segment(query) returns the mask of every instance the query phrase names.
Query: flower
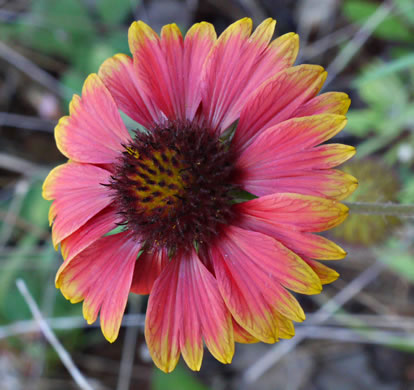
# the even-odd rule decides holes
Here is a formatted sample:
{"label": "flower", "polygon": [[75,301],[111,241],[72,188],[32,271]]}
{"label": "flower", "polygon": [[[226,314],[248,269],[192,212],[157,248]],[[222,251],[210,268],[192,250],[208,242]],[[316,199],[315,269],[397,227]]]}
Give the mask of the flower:
{"label": "flower", "polygon": [[[133,56],[118,54],[104,62],[98,73],[90,75],[85,82],[81,97],[75,95],[70,105],[70,114],[59,121],[55,131],[57,147],[70,161],[51,171],[44,184],[44,197],[53,201],[49,215],[54,246],[60,245],[64,260],[56,276],[56,285],[71,303],[83,301],[83,314],[88,323],[94,322],[99,314],[103,334],[112,343],[117,337],[129,293],[150,294],[145,325],[146,341],[155,364],[167,373],[173,370],[181,355],[191,369],[200,370],[204,343],[214,357],[224,363],[231,363],[235,342],[249,343],[259,341],[269,343],[294,336],[293,321],[303,321],[306,315],[289,290],[305,294],[319,294],[323,285],[336,279],[338,274],[318,261],[344,258],[345,253],[340,247],[315,233],[331,228],[345,219],[348,209],[339,202],[356,188],[356,179],[333,168],[355,155],[354,147],[337,144],[317,146],[344,129],[349,101],[347,94],[333,92],[317,95],[327,75],[322,67],[311,65],[293,66],[298,49],[298,36],[292,32],[271,41],[276,21],[267,18],[252,34],[252,20],[244,18],[231,25],[217,38],[213,26],[204,22],[193,25],[184,38],[175,24],[164,26],[160,37],[143,22],[134,22],[129,30],[129,45]],[[122,111],[141,125],[131,136],[117,111]]]}

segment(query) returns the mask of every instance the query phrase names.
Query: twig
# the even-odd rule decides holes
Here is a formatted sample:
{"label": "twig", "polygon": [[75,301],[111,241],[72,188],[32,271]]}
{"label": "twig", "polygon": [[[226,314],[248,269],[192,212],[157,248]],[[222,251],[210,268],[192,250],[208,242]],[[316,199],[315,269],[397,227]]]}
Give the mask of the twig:
{"label": "twig", "polygon": [[353,38],[340,52],[327,68],[328,76],[324,85],[324,89],[336,77],[348,64],[372,34],[376,28],[390,13],[393,7],[389,0],[385,0],[377,9],[366,21],[362,27],[357,31]]}
{"label": "twig", "polygon": [[74,91],[63,85],[59,81],[43,70],[34,63],[11,48],[4,43],[0,41],[0,57],[14,66],[29,77],[45,87],[55,94],[63,98],[69,98],[73,95]]}
{"label": "twig", "polygon": [[49,120],[43,119],[33,116],[15,114],[4,112],[0,112],[0,126],[5,126],[25,129],[43,131],[43,132],[52,133],[56,124],[56,121]]}
{"label": "twig", "polygon": [[[313,316],[311,325],[317,325],[322,323],[331,317],[337,310],[361,291],[364,287],[375,279],[385,266],[378,261],[358,276],[342,290],[321,307]],[[293,339],[275,345],[263,356],[258,360],[249,368],[245,372],[242,377],[242,381],[246,384],[253,383],[275,364],[284,356],[296,347],[302,341],[308,337],[309,333],[304,329],[299,329]]]}
{"label": "twig", "polygon": [[[23,179],[18,181],[15,187],[14,195],[9,206],[9,208],[4,218],[5,223],[2,226],[0,233],[0,248],[5,246],[10,238],[13,232],[17,216],[20,212],[23,205],[23,201],[26,195],[29,190],[30,186],[29,180]],[[1,155],[0,160],[1,162]]]}
{"label": "twig", "polygon": [[49,172],[47,168],[26,160],[19,157],[13,156],[9,154],[0,152],[0,168],[14,172],[16,172],[26,176],[33,176],[39,174],[43,175]]}
{"label": "twig", "polygon": [[[123,345],[122,355],[121,359],[117,386],[117,390],[128,390],[130,387],[130,385],[134,363],[134,359],[139,328],[138,326],[131,326],[126,329]],[[139,310],[140,296],[133,296],[137,299],[131,299],[129,303],[130,312],[135,313]]]}
{"label": "twig", "polygon": [[315,339],[326,339],[345,342],[349,342],[366,343],[393,346],[400,344],[402,344],[406,347],[414,347],[414,338],[406,333],[399,331],[381,331],[373,329],[363,329],[353,330],[348,328],[340,327],[334,328],[326,326],[312,326],[303,326],[302,329],[306,330],[308,338]]}
{"label": "twig", "polygon": [[374,215],[394,216],[401,217],[414,217],[414,204],[404,204],[382,203],[360,202],[344,202],[349,208],[351,213],[359,214]]}
{"label": "twig", "polygon": [[[82,316],[70,316],[69,317],[47,318],[43,319],[50,327],[56,330],[69,330],[77,328],[94,327],[100,327],[100,323],[97,321],[89,326]],[[6,338],[25,334],[29,334],[39,332],[40,330],[38,323],[34,320],[28,320],[24,321],[17,321],[10,324],[0,327],[0,340]],[[144,326],[145,319],[145,315],[141,314],[128,314],[123,317],[122,326],[127,327],[137,327],[142,330]]]}
{"label": "twig", "polygon": [[73,361],[69,353],[64,348],[55,335],[43,317],[36,303],[27,288],[25,282],[21,279],[17,279],[16,284],[20,292],[27,304],[34,318],[37,322],[44,336],[55,350],[64,365],[67,369],[74,380],[82,390],[93,390],[92,386],[87,381]]}
{"label": "twig", "polygon": [[[387,328],[414,332],[414,318],[395,315],[382,315],[362,314],[358,314],[338,313],[333,317],[323,323],[327,326],[340,326],[340,324],[352,325],[354,327],[358,324],[362,326],[381,329]],[[313,323],[315,315],[311,314],[307,316],[309,322]]]}

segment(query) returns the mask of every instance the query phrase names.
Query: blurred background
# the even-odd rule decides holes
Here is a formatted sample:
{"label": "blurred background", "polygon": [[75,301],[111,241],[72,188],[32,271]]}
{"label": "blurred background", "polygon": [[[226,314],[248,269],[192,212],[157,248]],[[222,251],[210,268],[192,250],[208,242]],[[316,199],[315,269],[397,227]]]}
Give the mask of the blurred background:
{"label": "blurred background", "polygon": [[333,141],[356,145],[359,153],[344,169],[358,177],[361,185],[350,201],[414,203],[414,2],[410,0],[186,0],[0,0],[0,390],[41,389],[74,389],[78,388],[34,320],[26,301],[15,284],[21,277],[40,309],[42,315],[93,389],[209,390],[233,389],[280,390],[414,390],[414,220],[353,214],[346,223],[328,234],[350,252],[346,260],[328,264],[341,273],[340,279],[317,296],[299,298],[308,315],[307,321],[296,326],[297,334],[294,339],[275,344],[237,345],[233,365],[223,366],[206,353],[201,371],[193,374],[181,362],[173,374],[165,375],[153,366],[145,345],[143,331],[146,297],[131,296],[120,338],[110,345],[96,326],[86,326],[81,313],[81,304],[72,305],[54,288],[54,275],[62,260],[51,244],[47,218],[49,204],[41,198],[41,184],[50,169],[66,160],[55,148],[53,129],[59,117],[66,114],[72,94],[79,93],[85,77],[98,69],[103,60],[119,52],[128,53],[127,30],[133,20],[142,19],[158,31],[164,24],[176,22],[184,33],[194,22],[204,20],[213,23],[219,33],[230,23],[249,15],[256,25],[267,17],[277,18],[277,36],[292,31],[300,33],[301,49],[297,63],[311,63],[323,65],[330,72],[324,91],[346,91],[352,99],[348,127]]}

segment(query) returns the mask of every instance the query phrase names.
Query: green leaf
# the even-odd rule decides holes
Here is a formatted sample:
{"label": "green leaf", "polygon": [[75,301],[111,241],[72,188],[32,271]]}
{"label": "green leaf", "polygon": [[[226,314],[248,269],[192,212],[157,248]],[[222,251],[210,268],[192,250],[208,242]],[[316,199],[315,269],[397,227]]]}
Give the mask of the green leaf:
{"label": "green leaf", "polygon": [[397,5],[397,9],[401,14],[401,16],[412,24],[414,25],[414,8],[412,0],[393,0],[393,3]]}
{"label": "green leaf", "polygon": [[357,136],[361,137],[365,136],[370,132],[374,132],[379,122],[381,113],[377,113],[374,109],[368,109],[350,110],[347,115],[348,121],[346,129],[349,132]]}
{"label": "green leaf", "polygon": [[81,1],[67,0],[37,0],[32,3],[32,9],[27,13],[12,24],[0,26],[0,35],[4,41],[17,41],[26,46],[48,53],[58,54],[70,60],[73,51],[80,45],[88,45],[88,41],[92,39],[96,33],[93,25]]}
{"label": "green leaf", "polygon": [[[377,26],[373,33],[377,37],[389,40],[394,40],[408,42],[412,42],[412,33],[409,27],[404,24],[403,18],[393,15],[389,15],[384,21]],[[377,3],[373,3],[365,1],[363,2],[359,0],[347,0],[343,6],[343,12],[350,20],[359,24],[363,25],[366,21],[377,9],[380,5]]]}
{"label": "green leaf", "polygon": [[354,83],[354,87],[362,87],[365,83],[376,80],[384,78],[384,77],[397,72],[414,67],[414,53],[412,53],[403,57],[381,65],[371,68],[369,72],[364,72],[363,76],[358,78]]}
{"label": "green leaf", "polygon": [[[360,85],[358,90],[363,100],[378,110],[387,113],[393,111],[395,116],[398,116],[407,103],[408,101],[408,93],[400,78],[395,74],[382,77],[384,78],[366,81]],[[376,69],[376,67],[369,67],[369,70]]]}
{"label": "green leaf", "polygon": [[179,364],[172,373],[166,374],[158,369],[154,369],[152,379],[152,390],[166,390],[164,389],[173,390],[208,390],[208,387],[207,387],[196,379],[195,375],[186,368],[184,368]]}
{"label": "green leaf", "polygon": [[[414,283],[414,253],[405,252],[400,250],[397,248],[393,248],[379,254],[379,260],[386,264],[393,271],[402,277]],[[398,245],[397,241],[394,246]]]}
{"label": "green leaf", "polygon": [[399,134],[393,134],[387,135],[370,137],[365,141],[360,144],[357,148],[358,152],[356,156],[357,159],[362,159],[362,158],[372,154],[381,149],[387,146],[391,143],[397,138]]}

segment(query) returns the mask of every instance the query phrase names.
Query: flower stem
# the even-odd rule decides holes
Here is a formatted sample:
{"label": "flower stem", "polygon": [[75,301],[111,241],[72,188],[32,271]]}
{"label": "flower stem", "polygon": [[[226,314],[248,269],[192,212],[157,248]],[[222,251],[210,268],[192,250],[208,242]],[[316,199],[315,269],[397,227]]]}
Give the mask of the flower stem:
{"label": "flower stem", "polygon": [[360,202],[344,202],[349,208],[351,213],[357,214],[380,215],[390,216],[405,217],[414,217],[414,204],[402,204],[382,203]]}

